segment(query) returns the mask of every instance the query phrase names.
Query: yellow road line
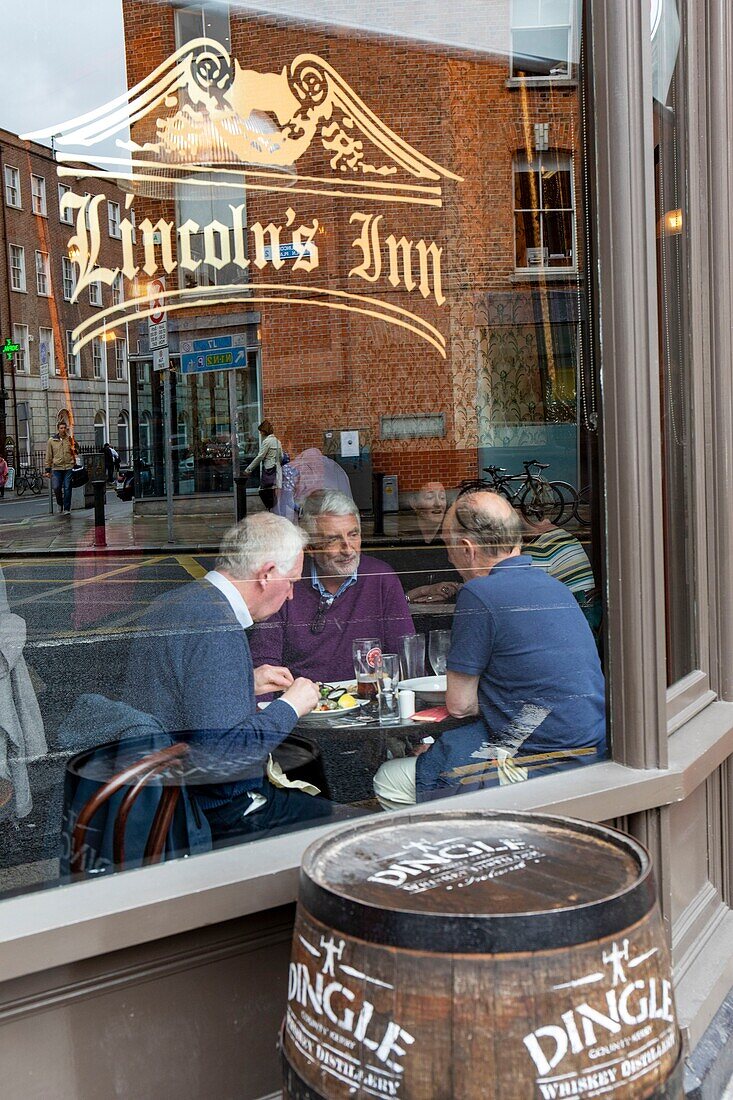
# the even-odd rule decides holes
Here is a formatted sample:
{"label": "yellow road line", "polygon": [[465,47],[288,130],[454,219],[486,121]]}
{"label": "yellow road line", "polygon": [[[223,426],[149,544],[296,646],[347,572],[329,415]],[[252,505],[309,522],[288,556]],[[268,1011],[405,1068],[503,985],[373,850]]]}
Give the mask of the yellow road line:
{"label": "yellow road line", "polygon": [[[138,569],[143,565],[150,565],[159,563],[172,555],[161,555],[147,559],[142,562],[138,561],[108,572],[70,582],[53,588],[53,594],[69,591],[103,581],[134,569]],[[13,608],[38,601],[47,598],[49,593],[43,592],[14,602]],[[19,581],[15,583],[23,583]]]}
{"label": "yellow road line", "polygon": [[199,579],[207,574],[207,570],[197,562],[193,556],[189,555],[174,555],[174,559],[179,563],[181,567],[195,579]]}

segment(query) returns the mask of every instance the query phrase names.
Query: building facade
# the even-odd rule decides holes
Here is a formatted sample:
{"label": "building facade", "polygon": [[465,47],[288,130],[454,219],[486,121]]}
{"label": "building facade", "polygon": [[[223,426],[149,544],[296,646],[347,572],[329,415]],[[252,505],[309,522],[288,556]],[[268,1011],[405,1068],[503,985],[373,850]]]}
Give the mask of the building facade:
{"label": "building facade", "polygon": [[[5,356],[6,432],[11,444],[11,455],[19,454],[21,466],[35,462],[62,411],[67,413],[79,443],[100,447],[107,440],[127,454],[131,446],[131,432],[126,333],[102,335],[83,351],[74,352],[72,333],[75,327],[123,293],[121,281],[113,288],[94,283],[75,299],[77,270],[69,240],[73,233],[73,211],[62,204],[70,186],[58,176],[53,150],[2,130],[0,140],[3,186],[2,229],[5,256],[0,293],[0,323],[4,337],[20,347],[10,360]],[[108,260],[119,237],[120,212],[124,197],[118,188],[106,188],[100,261]],[[93,196],[101,191],[99,181],[91,176],[82,183],[85,192]]]}
{"label": "building facade", "polygon": [[[78,278],[125,279],[124,300],[74,329],[82,355],[105,326],[134,333],[133,443],[158,495],[163,491],[163,415],[170,399],[171,433],[192,463],[174,473],[180,493],[227,487],[224,471],[252,454],[256,422],[266,414],[292,451],[317,447],[361,462],[360,447],[408,490],[439,480],[452,489],[494,459],[513,470],[530,458],[549,461],[587,500],[582,533],[603,592],[603,661],[608,697],[609,758],[589,767],[444,800],[445,809],[546,811],[615,824],[644,842],[652,853],[687,1051],[689,1096],[719,1097],[732,1068],[726,1017],[733,986],[733,839],[730,813],[733,747],[733,524],[728,507],[733,466],[733,158],[733,20],[728,0],[589,0],[400,5],[282,0],[203,4],[127,0],[123,5],[130,165],[123,214],[136,202],[137,240],[129,216],[115,250],[101,262],[86,233],[83,170],[74,184]],[[78,882],[30,880],[35,892],[6,898],[0,942],[0,1040],[16,1095],[149,1095],[275,1097],[280,1083],[274,1042],[282,1018],[300,858],[316,828]],[[57,126],[69,148],[120,125],[115,98]],[[148,344],[149,318],[167,314],[170,378]],[[341,454],[346,429],[359,431],[358,454]],[[37,1050],[41,1017],[47,1046]]]}

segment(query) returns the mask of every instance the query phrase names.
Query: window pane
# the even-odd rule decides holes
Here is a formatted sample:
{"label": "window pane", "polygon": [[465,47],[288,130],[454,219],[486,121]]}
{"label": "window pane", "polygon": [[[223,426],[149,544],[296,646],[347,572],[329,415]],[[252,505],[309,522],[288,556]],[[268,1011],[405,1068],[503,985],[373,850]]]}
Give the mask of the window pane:
{"label": "window pane", "polygon": [[[699,666],[697,631],[698,590],[694,540],[697,528],[694,493],[695,453],[692,427],[693,385],[690,333],[689,225],[686,174],[689,170],[687,131],[683,124],[687,109],[685,94],[685,54],[683,45],[675,61],[675,50],[670,47],[655,80],[654,119],[659,338],[661,376],[663,443],[663,501],[665,544],[665,588],[667,607],[667,680],[671,685]],[[661,74],[667,65],[667,81]]]}
{"label": "window pane", "polygon": [[540,176],[538,171],[534,171],[519,162],[516,167],[514,179],[515,183],[515,205],[517,209],[538,210],[540,206]]}
{"label": "window pane", "polygon": [[516,214],[516,267],[523,268],[534,266],[543,266],[543,260],[541,256],[542,248],[542,242],[539,216],[532,212],[525,212]]}
{"label": "window pane", "polygon": [[569,213],[546,213],[542,215],[544,228],[543,242],[548,254],[547,262],[550,267],[569,267],[573,265],[573,215]]}
{"label": "window pane", "polygon": [[570,169],[565,167],[556,167],[549,165],[543,159],[542,186],[543,208],[547,210],[572,208],[572,190]]}
{"label": "window pane", "polygon": [[560,75],[567,73],[569,60],[569,27],[543,27],[535,29],[515,29],[512,35],[514,62],[515,75],[537,76]]}

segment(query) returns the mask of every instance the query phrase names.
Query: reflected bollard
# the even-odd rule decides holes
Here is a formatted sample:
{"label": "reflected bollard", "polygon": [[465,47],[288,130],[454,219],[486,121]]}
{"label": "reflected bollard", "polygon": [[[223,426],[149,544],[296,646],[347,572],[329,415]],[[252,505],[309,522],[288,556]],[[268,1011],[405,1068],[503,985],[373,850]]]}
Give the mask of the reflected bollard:
{"label": "reflected bollard", "polygon": [[372,485],[372,505],[374,521],[373,522],[373,533],[376,537],[384,535],[384,514],[383,485],[385,474],[374,471]]}
{"label": "reflected bollard", "polygon": [[94,494],[94,547],[106,547],[105,501],[106,491],[106,479],[94,479],[92,483]]}
{"label": "reflected bollard", "polygon": [[236,521],[238,522],[247,517],[247,503],[246,488],[248,480],[248,475],[239,475],[234,477],[235,489],[235,507]]}

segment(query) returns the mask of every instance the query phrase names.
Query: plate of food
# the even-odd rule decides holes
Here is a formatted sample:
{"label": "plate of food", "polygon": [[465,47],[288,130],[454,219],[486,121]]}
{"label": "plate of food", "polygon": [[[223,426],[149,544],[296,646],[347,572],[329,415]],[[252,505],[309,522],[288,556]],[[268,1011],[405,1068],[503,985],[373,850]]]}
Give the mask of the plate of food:
{"label": "plate of food", "polygon": [[[337,718],[363,707],[369,700],[356,698],[357,686],[355,682],[342,681],[329,683],[318,683],[319,695],[319,701],[314,710],[305,716],[301,721],[319,721]],[[257,708],[264,709],[270,702],[260,702]]]}
{"label": "plate of food", "polygon": [[319,701],[314,710],[307,715],[305,719],[315,721],[339,717],[351,711],[356,711],[366,704],[369,700],[359,699],[356,694],[357,688],[356,683],[343,682],[318,683],[319,695]]}

